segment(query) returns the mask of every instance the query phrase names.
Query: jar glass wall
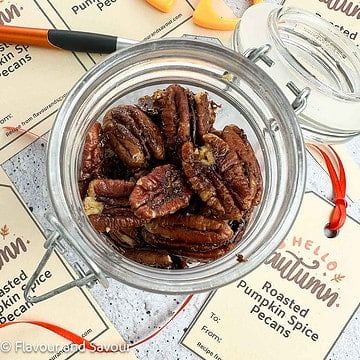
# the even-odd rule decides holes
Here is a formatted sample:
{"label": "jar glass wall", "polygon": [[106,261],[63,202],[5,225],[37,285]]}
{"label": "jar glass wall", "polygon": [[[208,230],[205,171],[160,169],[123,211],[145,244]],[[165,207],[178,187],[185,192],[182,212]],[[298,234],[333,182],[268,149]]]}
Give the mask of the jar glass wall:
{"label": "jar glass wall", "polygon": [[[72,89],[59,111],[52,131],[48,149],[48,182],[51,198],[58,220],[68,235],[75,239],[82,252],[92,259],[108,276],[128,284],[145,290],[168,293],[189,293],[206,290],[225,285],[245,275],[263,262],[285,237],[294,222],[301,203],[305,184],[305,155],[302,135],[291,105],[273,81],[255,65],[245,58],[232,51],[216,45],[183,39],[167,39],[138,44],[128,49],[113,54],[90,70]],[[91,124],[101,119],[106,110],[116,105],[134,103],[141,96],[152,94],[154,90],[162,89],[173,83],[177,83],[194,91],[205,90],[220,107],[214,127],[221,130],[226,124],[233,123],[244,129],[259,161],[264,181],[264,194],[261,203],[255,211],[243,238],[236,248],[223,257],[210,263],[179,270],[168,270],[152,268],[133,262],[114,250],[112,244],[93,229],[84,212],[78,190],[78,176],[84,141]],[[236,256],[239,252],[249,261],[239,264]]]}

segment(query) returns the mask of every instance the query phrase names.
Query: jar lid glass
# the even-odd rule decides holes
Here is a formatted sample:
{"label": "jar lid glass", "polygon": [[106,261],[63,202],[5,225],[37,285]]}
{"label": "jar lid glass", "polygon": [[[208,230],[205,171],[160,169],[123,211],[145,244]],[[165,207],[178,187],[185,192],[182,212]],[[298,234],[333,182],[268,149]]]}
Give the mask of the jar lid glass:
{"label": "jar lid glass", "polygon": [[291,89],[295,84],[298,89],[310,88],[311,92],[306,109],[297,118],[306,138],[317,141],[330,143],[345,141],[360,134],[360,123],[358,119],[360,111],[360,55],[356,45],[330,23],[314,14],[297,8],[291,8],[270,4],[261,4],[248,8],[234,32],[232,47],[239,52],[243,52],[249,49],[254,49],[268,44],[272,49],[265,55],[272,60],[265,63],[259,61],[258,65],[270,75],[290,101],[295,97]]}

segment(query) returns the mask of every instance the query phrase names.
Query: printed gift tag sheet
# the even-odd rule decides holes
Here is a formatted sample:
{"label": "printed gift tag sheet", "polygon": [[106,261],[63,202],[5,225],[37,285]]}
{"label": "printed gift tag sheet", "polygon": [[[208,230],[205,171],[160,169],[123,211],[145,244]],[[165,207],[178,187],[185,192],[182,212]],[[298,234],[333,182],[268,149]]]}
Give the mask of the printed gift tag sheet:
{"label": "printed gift tag sheet", "polygon": [[324,227],[332,210],[332,205],[312,192],[305,196],[298,218],[286,239],[274,253],[257,269],[240,280],[213,293],[192,324],[182,340],[182,344],[206,360],[215,359],[230,360],[237,359],[298,360],[323,359],[330,350],[346,324],[359,306],[360,286],[358,279],[360,268],[358,257],[360,250],[360,225],[349,217],[337,237],[328,239],[324,233]]}
{"label": "printed gift tag sheet", "polygon": [[[29,130],[41,136],[50,129],[63,99],[78,79],[97,62],[104,59],[106,55],[77,53],[60,50],[44,49],[14,44],[0,43],[0,164],[11,157],[30,143],[34,138],[25,135],[21,130]],[[192,21],[192,15],[196,1],[188,0],[177,0],[175,8],[169,13],[164,14],[155,9],[144,0],[120,0],[74,1],[52,0],[10,0],[0,2],[0,25],[23,26],[42,28],[53,28],[97,32],[137,40],[148,40],[167,36],[178,37],[184,34],[190,34],[217,37],[227,45],[232,32],[211,31],[195,26]],[[3,129],[10,126],[15,129]]]}
{"label": "printed gift tag sheet", "polygon": [[[48,322],[65,328],[99,345],[124,344],[123,340],[95,302],[87,290],[75,288],[44,302],[33,305],[25,301],[23,294],[24,288],[29,279],[43,255],[45,250],[43,246],[45,239],[39,227],[20,198],[12,184],[1,169],[0,172],[0,324],[7,322],[23,320],[31,320]],[[30,360],[75,359],[79,358],[86,359],[99,358],[104,355],[78,351],[69,351],[66,347],[70,342],[45,329],[28,324],[18,324],[0,329],[0,357],[7,355],[9,359]],[[41,294],[75,279],[75,274],[57,253],[52,255],[48,263],[35,282],[34,290]],[[107,358],[128,360],[137,358],[131,353],[125,353],[106,354]],[[41,352],[36,352],[33,347],[37,345],[48,346],[49,351]]]}

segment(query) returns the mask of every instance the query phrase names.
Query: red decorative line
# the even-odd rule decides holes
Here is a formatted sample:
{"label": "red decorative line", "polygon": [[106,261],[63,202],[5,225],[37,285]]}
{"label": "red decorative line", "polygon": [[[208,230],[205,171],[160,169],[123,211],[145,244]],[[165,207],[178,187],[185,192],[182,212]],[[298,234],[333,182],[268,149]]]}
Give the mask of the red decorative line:
{"label": "red decorative line", "polygon": [[[346,219],[346,213],[347,203],[345,198],[346,196],[346,177],[344,167],[342,162],[339,156],[334,149],[330,146],[310,144],[306,145],[315,149],[321,154],[324,159],[329,173],[333,188],[333,197],[332,201],[334,202],[335,206],[330,218],[330,221],[327,228],[332,231],[336,231],[340,229],[344,224]],[[331,153],[335,156],[337,164],[335,164],[339,170],[339,175],[336,170],[333,162],[327,153]]]}
{"label": "red decorative line", "polygon": [[[16,321],[14,322],[9,322],[4,324],[0,324],[0,329],[13,325],[20,324],[30,324],[41,327],[53,332],[70,341],[75,344],[80,345],[84,344],[85,348],[97,352],[113,352],[113,350],[107,350],[106,347],[94,344],[85,339],[78,335],[70,331],[56,325],[44,322],[38,321]],[[139,345],[148,341],[153,338],[159,333],[180,313],[192,299],[193,295],[189,295],[183,303],[175,313],[171,316],[169,320],[156,331],[152,334],[136,343],[129,345],[129,348],[133,348]]]}

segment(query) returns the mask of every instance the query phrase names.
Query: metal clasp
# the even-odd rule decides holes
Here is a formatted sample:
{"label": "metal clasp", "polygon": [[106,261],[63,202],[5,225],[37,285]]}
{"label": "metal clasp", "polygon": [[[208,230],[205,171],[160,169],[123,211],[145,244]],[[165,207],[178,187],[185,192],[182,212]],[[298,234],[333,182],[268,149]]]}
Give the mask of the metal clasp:
{"label": "metal clasp", "polygon": [[[300,114],[306,107],[308,98],[311,92],[310,88],[306,87],[301,90],[290,80],[286,85],[293,93],[296,97],[294,101],[292,102],[292,106],[296,115]],[[257,48],[251,48],[246,50],[243,55],[247,57],[250,60],[255,63],[260,60],[270,67],[275,64],[275,61],[271,59],[268,55],[271,49],[271,44],[266,44]]]}
{"label": "metal clasp", "polygon": [[[100,284],[106,288],[109,286],[108,280],[100,269],[88,256],[81,252],[79,245],[69,236],[66,231],[54,217],[51,215],[48,219],[55,229],[48,237],[44,245],[47,250],[46,251],[38,266],[28,282],[24,291],[25,300],[30,303],[37,303],[48,299],[74,287],[81,287],[85,285],[92,286],[95,281],[99,281]],[[79,278],[39,296],[31,296],[30,293],[37,279],[56,247],[61,246],[60,240],[65,240],[71,248],[75,250],[78,255],[79,255],[89,268],[87,272],[83,271],[81,267],[77,263],[76,268]]]}
{"label": "metal clasp", "polygon": [[258,48],[251,48],[246,50],[243,55],[253,62],[255,63],[260,60],[261,60],[267,65],[270,67],[274,64],[274,61],[267,55],[271,49],[271,45],[270,44],[266,44]]}
{"label": "metal clasp", "polygon": [[309,87],[305,87],[305,88],[301,90],[291,81],[286,84],[286,85],[293,93],[296,97],[292,104],[292,106],[296,115],[300,114],[306,107],[308,98],[311,92],[311,90]]}

